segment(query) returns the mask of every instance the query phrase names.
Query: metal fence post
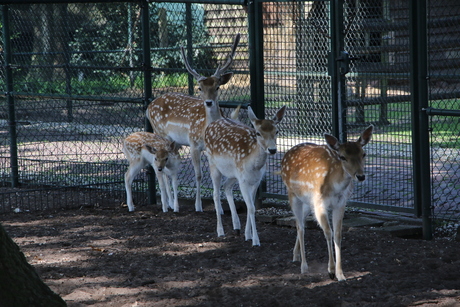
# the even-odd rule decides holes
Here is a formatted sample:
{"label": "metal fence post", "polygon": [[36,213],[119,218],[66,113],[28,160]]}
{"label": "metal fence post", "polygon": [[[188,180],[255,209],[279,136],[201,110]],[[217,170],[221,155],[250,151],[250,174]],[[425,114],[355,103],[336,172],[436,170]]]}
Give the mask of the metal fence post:
{"label": "metal fence post", "polygon": [[332,133],[342,142],[346,142],[346,98],[345,75],[348,71],[344,68],[348,65],[348,55],[344,51],[344,21],[343,16],[344,12],[343,8],[344,0],[330,0],[330,12],[331,42],[331,52],[329,58],[329,71],[331,76],[332,100]]}
{"label": "metal fence post", "polygon": [[428,116],[425,111],[428,107],[428,68],[427,19],[426,0],[411,0],[410,5],[410,40],[411,72],[410,81],[411,85],[412,125],[412,138],[414,190],[414,201],[417,215],[422,216],[423,226],[423,235],[424,239],[432,239],[431,202],[432,201],[431,192],[430,156],[429,125]]}
{"label": "metal fence post", "polygon": [[[251,106],[256,116],[261,119],[265,117],[264,84],[264,68],[263,41],[262,2],[255,0],[248,3],[248,35],[250,67],[249,66],[250,74],[250,84]],[[265,178],[263,178],[258,190],[256,198],[256,207],[260,207],[263,193],[267,191]]]}
{"label": "metal fence post", "polygon": [[8,5],[3,5],[2,8],[3,28],[4,50],[4,57],[6,89],[6,96],[8,107],[8,122],[10,138],[10,150],[11,184],[12,187],[17,187],[19,184],[18,161],[17,138],[15,108],[13,93],[13,79],[11,65],[11,45],[10,36],[9,13],[9,9]]}
{"label": "metal fence post", "polygon": [[[152,99],[152,79],[151,72],[152,74],[151,63],[150,37],[149,12],[149,5],[147,0],[142,0],[141,3],[142,15],[141,19],[142,23],[142,39],[143,59],[144,87],[144,104],[145,110],[150,103]],[[156,204],[156,185],[155,174],[153,168],[149,165],[148,172],[148,194],[149,204]],[[152,132],[153,130],[147,118],[146,117],[144,125],[147,132]]]}
{"label": "metal fence post", "polygon": [[250,77],[251,107],[253,108],[254,112],[258,118],[264,118],[265,109],[264,102],[264,68],[263,43],[262,2],[256,0],[250,2],[248,7],[249,43],[250,73]]}
{"label": "metal fence post", "polygon": [[[186,11],[185,11],[186,33],[186,39],[187,45],[186,47],[187,51],[187,55],[189,63],[193,66],[193,56],[192,58],[193,50],[193,33],[192,14],[191,3],[186,3],[185,5]],[[189,73],[187,73],[188,79],[188,91],[189,95],[194,95],[194,86],[195,78]]]}

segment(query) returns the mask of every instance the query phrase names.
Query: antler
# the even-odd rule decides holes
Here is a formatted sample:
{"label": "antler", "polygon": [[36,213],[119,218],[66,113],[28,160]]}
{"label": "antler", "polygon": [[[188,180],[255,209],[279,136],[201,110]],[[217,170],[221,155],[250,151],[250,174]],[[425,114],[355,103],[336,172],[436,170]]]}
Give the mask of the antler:
{"label": "antler", "polygon": [[[240,33],[238,33],[235,38],[232,47],[231,53],[230,53],[226,62],[222,67],[218,66],[218,67],[213,75],[213,77],[215,77],[219,78],[229,67],[232,64],[236,49],[240,40]],[[201,75],[195,70],[191,67],[186,56],[185,52],[185,48],[181,45],[181,54],[186,67],[189,73],[193,75],[197,81],[202,81],[200,80],[206,79],[206,77]]]}
{"label": "antler", "polygon": [[234,41],[231,52],[226,62],[221,69],[220,64],[218,67],[213,75],[213,76],[218,77],[220,77],[229,67],[232,64],[236,49],[240,40],[240,33],[238,33],[235,38]]}
{"label": "antler", "polygon": [[185,49],[182,45],[181,47],[181,52],[183,60],[187,69],[190,74],[194,76],[197,81],[199,81],[203,79],[205,79],[207,78],[197,73],[197,71],[192,68],[189,63],[186,56],[185,51]]}

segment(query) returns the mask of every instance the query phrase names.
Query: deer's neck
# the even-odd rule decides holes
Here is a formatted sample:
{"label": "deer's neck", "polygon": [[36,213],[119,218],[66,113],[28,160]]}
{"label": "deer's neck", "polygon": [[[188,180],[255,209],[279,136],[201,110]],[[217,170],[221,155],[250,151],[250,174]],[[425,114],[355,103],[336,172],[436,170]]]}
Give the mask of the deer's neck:
{"label": "deer's neck", "polygon": [[217,120],[222,118],[221,112],[218,104],[216,102],[216,107],[214,107],[210,108],[205,106],[206,125],[204,126],[206,127],[211,123]]}
{"label": "deer's neck", "polygon": [[260,145],[256,140],[256,145],[254,149],[251,153],[250,155],[253,159],[250,159],[251,167],[250,166],[251,169],[256,171],[261,169],[265,166],[268,155],[264,149]]}

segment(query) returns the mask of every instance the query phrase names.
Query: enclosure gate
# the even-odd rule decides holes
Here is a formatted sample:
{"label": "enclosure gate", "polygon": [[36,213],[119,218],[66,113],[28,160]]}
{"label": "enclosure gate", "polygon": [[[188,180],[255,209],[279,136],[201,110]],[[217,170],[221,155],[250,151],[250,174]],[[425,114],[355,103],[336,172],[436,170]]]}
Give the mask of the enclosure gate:
{"label": "enclosure gate", "polygon": [[[356,187],[350,206],[408,213],[423,217],[426,238],[432,234],[432,218],[458,220],[460,197],[458,158],[459,145],[458,125],[459,95],[457,90],[460,62],[460,4],[453,0],[433,1],[398,0],[264,1],[167,1],[163,2],[133,1],[78,1],[65,3],[57,1],[3,1],[1,26],[3,30],[1,84],[5,96],[1,100],[1,144],[2,212],[122,203],[124,199],[123,176],[127,166],[120,149],[122,140],[129,133],[149,128],[144,117],[145,107],[156,97],[169,90],[196,94],[196,85],[188,75],[180,59],[179,46],[185,44],[195,67],[204,74],[211,74],[226,55],[235,33],[240,32],[242,37],[232,69],[235,74],[230,86],[223,90],[220,99],[225,112],[239,104],[252,106],[259,117],[270,116],[282,105],[288,105],[287,115],[280,125],[279,153],[268,160],[266,179],[262,183],[259,196],[286,204],[286,190],[277,172],[284,152],[296,144],[306,141],[322,143],[324,132],[331,132],[344,141],[357,138],[362,130],[370,124],[376,126],[373,140],[367,147],[367,180]],[[151,174],[144,172],[135,181],[135,203],[152,203],[156,195]],[[187,149],[183,151],[183,170],[180,175],[181,198],[193,197],[193,173]],[[204,157],[203,196],[210,199],[213,191]],[[244,109],[240,120],[248,123]],[[150,190],[150,200],[144,196]]]}
{"label": "enclosure gate", "polygon": [[[343,141],[357,138],[359,132],[372,123],[376,128],[371,144],[367,146],[367,172],[369,180],[357,186],[350,202],[352,206],[389,211],[406,212],[423,217],[424,238],[430,238],[433,230],[432,219],[443,217],[458,221],[460,205],[460,169],[448,161],[459,161],[459,122],[454,118],[460,114],[459,92],[454,88],[458,83],[460,63],[459,17],[460,5],[452,1],[413,1],[375,0],[371,1],[311,1],[290,3],[269,1],[254,1],[255,11],[276,16],[274,24],[261,24],[268,19],[254,16],[263,30],[255,31],[264,37],[257,40],[263,51],[264,85],[265,105],[270,105],[276,95],[288,98],[289,88],[296,87],[291,99],[297,113],[293,116],[302,125],[289,127],[287,135],[296,137],[283,139],[280,145],[283,153],[301,140],[321,142],[321,131],[331,131]],[[278,191],[285,196],[284,186],[276,186],[276,177],[268,174],[265,196],[271,197],[270,191]],[[295,45],[291,54],[281,54],[276,46],[285,43],[287,34],[291,35],[290,44]],[[274,172],[279,165],[281,158],[272,162]],[[284,23],[293,30],[282,29]],[[449,117],[435,119],[432,115]],[[292,78],[285,77],[290,73],[294,74]]]}

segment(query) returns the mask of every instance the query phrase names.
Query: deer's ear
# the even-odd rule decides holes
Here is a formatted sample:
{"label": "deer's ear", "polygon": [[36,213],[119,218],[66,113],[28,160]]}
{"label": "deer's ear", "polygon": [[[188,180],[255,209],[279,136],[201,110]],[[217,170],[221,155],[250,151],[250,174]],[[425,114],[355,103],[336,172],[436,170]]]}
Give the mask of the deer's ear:
{"label": "deer's ear", "polygon": [[249,105],[248,107],[248,116],[251,122],[254,123],[257,119],[258,121],[258,119],[254,113],[251,107]]}
{"label": "deer's ear", "polygon": [[273,120],[275,124],[275,125],[279,123],[284,117],[286,109],[286,106],[284,106],[280,108],[277,112],[273,118]]}
{"label": "deer's ear", "polygon": [[357,142],[361,144],[361,146],[366,146],[364,145],[368,144],[371,139],[373,131],[374,126],[372,125],[371,125],[366,129],[365,129],[360,137],[359,137]]}
{"label": "deer's ear", "polygon": [[237,120],[238,120],[239,113],[241,108],[241,104],[239,104],[232,112],[230,117],[231,119],[236,121]]}
{"label": "deer's ear", "polygon": [[153,147],[149,145],[144,145],[144,149],[145,147],[150,153],[155,154],[157,153],[157,150]]}
{"label": "deer's ear", "polygon": [[169,144],[169,151],[174,151],[176,147],[176,143],[177,142],[173,141]]}
{"label": "deer's ear", "polygon": [[327,144],[330,148],[336,151],[340,150],[339,149],[339,146],[340,144],[337,138],[331,135],[326,133],[324,136]]}
{"label": "deer's ear", "polygon": [[224,74],[219,78],[219,83],[220,85],[224,85],[228,83],[232,77],[233,76],[233,72],[229,72]]}

